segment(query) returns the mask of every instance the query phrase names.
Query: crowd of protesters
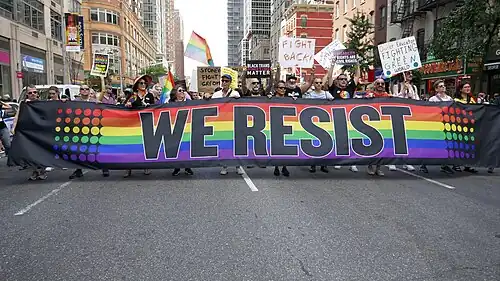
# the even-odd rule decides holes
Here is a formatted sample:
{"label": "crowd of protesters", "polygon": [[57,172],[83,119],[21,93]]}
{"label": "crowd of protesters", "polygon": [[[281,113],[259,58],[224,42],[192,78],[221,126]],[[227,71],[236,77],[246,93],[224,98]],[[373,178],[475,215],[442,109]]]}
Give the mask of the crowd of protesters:
{"label": "crowd of protesters", "polygon": [[[265,88],[260,78],[246,78],[246,70],[240,78],[240,83],[236,89],[230,89],[232,79],[231,75],[222,75],[220,86],[212,93],[201,93],[189,91],[183,86],[178,86],[172,91],[168,102],[173,103],[195,100],[223,98],[258,97],[266,97],[274,99],[288,98],[293,99],[315,99],[332,100],[358,98],[394,97],[417,100],[421,99],[413,82],[413,76],[411,72],[406,72],[400,75],[399,82],[394,83],[392,87],[382,78],[377,78],[373,83],[367,84],[360,83],[360,72],[358,67],[352,75],[342,73],[333,79],[332,68],[322,79],[315,76],[314,67],[308,80],[300,84],[296,76],[287,76],[286,81],[280,80],[280,74],[279,70],[269,80]],[[80,85],[80,95],[73,100],[118,105],[130,108],[137,108],[151,106],[160,102],[161,86],[153,84],[152,77],[148,75],[142,75],[135,80],[133,84],[121,93],[115,94],[111,86],[105,86],[102,92],[98,94],[87,85]],[[496,93],[490,102],[485,94],[480,94],[476,97],[472,95],[470,83],[462,82],[454,98],[447,94],[444,81],[439,80],[434,83],[434,94],[429,100],[430,102],[453,101],[463,103],[490,103],[500,106],[500,96]],[[477,170],[471,167],[463,167],[442,165],[441,171],[448,174],[459,172],[477,173]],[[51,168],[43,167],[33,167],[29,180],[43,180],[47,178],[47,172]],[[49,92],[49,100],[70,100],[69,96],[59,93],[58,87],[50,87]],[[25,102],[38,100],[39,96],[34,86],[27,86]],[[385,176],[380,165],[369,165],[367,171],[369,175]],[[275,166],[273,172],[275,176],[291,176],[286,166],[279,167]],[[70,175],[70,179],[83,177],[84,173],[81,169],[77,169]],[[412,165],[403,165],[403,169],[410,171],[416,171]],[[228,175],[228,167],[223,166],[220,172],[221,175]],[[243,175],[244,171],[241,166],[236,166],[236,174]],[[191,168],[185,168],[185,174],[190,175],[195,174]],[[422,173],[428,173],[428,168],[424,165],[419,168]],[[172,175],[177,177],[180,173],[181,169],[175,168]],[[354,165],[348,168],[354,173],[358,172],[358,168]],[[127,170],[124,175],[125,178],[132,176],[132,170]],[[328,166],[321,166],[320,171],[328,173]],[[102,175],[107,178],[110,174],[108,170],[103,170]],[[388,170],[393,171],[398,169],[393,165],[388,165]],[[310,166],[309,172],[316,173],[316,166]],[[144,175],[151,175],[151,170],[144,170]],[[489,168],[487,172],[492,173],[494,168]],[[341,169],[341,166],[334,166],[334,169]],[[2,107],[9,106],[2,102]],[[14,134],[17,117],[13,129]]]}

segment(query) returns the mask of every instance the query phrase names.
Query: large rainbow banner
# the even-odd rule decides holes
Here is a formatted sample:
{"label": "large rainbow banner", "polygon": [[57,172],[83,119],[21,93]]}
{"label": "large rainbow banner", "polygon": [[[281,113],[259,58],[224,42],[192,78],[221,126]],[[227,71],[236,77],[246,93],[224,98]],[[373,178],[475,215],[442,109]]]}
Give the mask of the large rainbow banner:
{"label": "large rainbow banner", "polygon": [[160,105],[139,109],[130,109],[109,105],[80,102],[61,102],[55,101],[23,103],[9,158],[11,164],[19,165],[23,164],[70,168],[74,167],[124,169],[220,166],[225,165],[285,165],[418,164],[439,165],[444,164],[473,165],[495,167],[500,166],[500,107],[481,105],[466,105],[449,102],[435,103],[394,98],[372,99],[358,99],[335,101],[311,100],[294,100],[275,98],[242,98],[192,101]]}

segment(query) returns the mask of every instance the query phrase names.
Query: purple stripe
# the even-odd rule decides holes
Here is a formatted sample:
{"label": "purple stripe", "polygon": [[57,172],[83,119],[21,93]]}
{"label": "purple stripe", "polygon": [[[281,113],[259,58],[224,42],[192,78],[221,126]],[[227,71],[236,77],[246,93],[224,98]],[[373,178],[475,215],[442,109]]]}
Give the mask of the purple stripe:
{"label": "purple stripe", "polygon": [[[193,159],[189,157],[189,152],[181,152],[178,159],[165,159],[161,152],[159,160],[145,160],[144,154],[101,154],[97,155],[97,161],[103,163],[132,163],[155,162],[173,162],[180,161],[213,160],[231,160],[235,159],[232,150],[221,150],[218,157]],[[395,156],[392,148],[384,149],[381,154],[378,155],[377,158],[412,158],[419,159],[417,158],[438,159],[448,159],[448,153],[446,149],[433,149],[411,148],[409,150],[409,154],[407,157]],[[351,150],[351,156],[337,156],[333,153],[328,156],[320,159],[359,159],[364,157],[357,156]],[[299,156],[282,157],[284,156],[274,157],[276,159],[314,159],[305,155],[301,152]],[[269,156],[256,157],[252,151],[250,151],[250,156],[246,157],[238,157],[238,159],[269,159]]]}

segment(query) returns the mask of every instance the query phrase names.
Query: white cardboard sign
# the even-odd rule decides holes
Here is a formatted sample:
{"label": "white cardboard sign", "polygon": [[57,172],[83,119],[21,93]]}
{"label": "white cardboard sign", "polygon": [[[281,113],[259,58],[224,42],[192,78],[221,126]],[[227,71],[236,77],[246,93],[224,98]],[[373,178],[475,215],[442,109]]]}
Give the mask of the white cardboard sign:
{"label": "white cardboard sign", "polygon": [[395,41],[384,43],[385,44],[378,45],[378,49],[384,73],[386,77],[390,77],[403,72],[412,70],[420,68],[422,66],[416,41],[415,37],[411,36],[413,37],[408,37]]}
{"label": "white cardboard sign", "polygon": [[344,45],[337,39],[333,41],[314,56],[315,60],[325,69],[329,69],[332,63],[332,61],[335,55],[335,51],[340,50],[346,49]]}
{"label": "white cardboard sign", "polygon": [[312,68],[314,61],[315,43],[315,39],[294,38],[286,37],[281,37],[279,44],[279,62],[282,67],[293,67],[308,68]]}

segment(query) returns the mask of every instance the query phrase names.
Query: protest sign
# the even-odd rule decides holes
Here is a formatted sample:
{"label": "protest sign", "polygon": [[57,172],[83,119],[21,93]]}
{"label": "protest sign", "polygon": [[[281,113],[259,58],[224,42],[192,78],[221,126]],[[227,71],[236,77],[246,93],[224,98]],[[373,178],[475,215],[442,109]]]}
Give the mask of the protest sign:
{"label": "protest sign", "polygon": [[355,51],[354,50],[350,50],[344,49],[346,50],[338,50],[334,51],[334,56],[335,64],[344,66],[345,65],[356,65],[358,62],[357,56]]}
{"label": "protest sign", "polygon": [[189,91],[196,92],[198,92],[197,72],[197,71],[198,70],[194,69],[192,70],[192,74],[190,78]]}
{"label": "protest sign", "polygon": [[334,59],[334,52],[338,50],[341,50],[346,49],[344,45],[338,40],[337,39],[333,41],[314,56],[314,59],[325,69],[329,69],[332,64],[332,60]]}
{"label": "protest sign", "polygon": [[221,68],[219,67],[198,67],[197,75],[198,91],[200,92],[209,93],[213,93],[216,88],[219,87],[220,83],[220,78]]}
{"label": "protest sign", "polygon": [[221,67],[221,76],[225,74],[231,75],[232,79],[231,83],[229,87],[232,89],[236,89],[238,85],[238,73],[237,71],[227,67]]}
{"label": "protest sign", "polygon": [[385,76],[390,77],[403,72],[408,71],[422,67],[420,59],[419,52],[415,38],[413,36],[394,41],[388,42],[377,46],[378,50]]}
{"label": "protest sign", "polygon": [[279,44],[279,62],[282,67],[293,67],[308,68],[312,68],[314,61],[315,43],[315,39],[294,38],[286,37],[281,37]]}
{"label": "protest sign", "polygon": [[500,125],[500,108],[486,105],[476,105],[447,102],[438,103],[395,98],[363,99],[352,99],[336,101],[298,99],[253,98],[230,98],[156,105],[145,108],[131,109],[96,103],[39,101],[22,103],[14,137],[9,155],[9,164],[49,167],[104,169],[162,169],[180,167],[197,167],[247,165],[281,165],[300,166],[317,165],[418,164],[439,165],[447,164],[495,167],[500,167]]}
{"label": "protest sign", "polygon": [[270,78],[271,76],[271,61],[269,60],[248,60],[247,63],[247,68],[246,77],[249,78]]}
{"label": "protest sign", "polygon": [[109,66],[109,55],[107,54],[100,54],[94,53],[93,56],[93,63],[91,71],[91,75],[94,76],[106,77],[107,75],[108,70]]}

